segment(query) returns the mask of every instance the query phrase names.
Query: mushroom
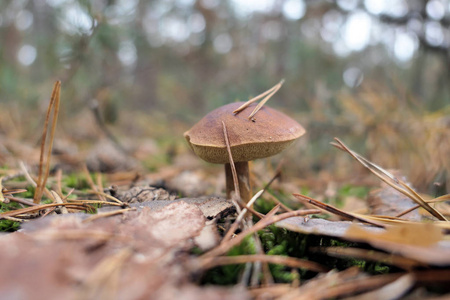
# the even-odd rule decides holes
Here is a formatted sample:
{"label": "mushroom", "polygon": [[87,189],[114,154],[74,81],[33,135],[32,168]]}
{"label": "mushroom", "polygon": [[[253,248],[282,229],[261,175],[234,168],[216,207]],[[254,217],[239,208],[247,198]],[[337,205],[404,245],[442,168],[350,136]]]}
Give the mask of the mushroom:
{"label": "mushroom", "polygon": [[256,105],[249,105],[238,114],[232,113],[245,102],[235,102],[218,108],[209,113],[188,131],[183,134],[188,143],[198,157],[210,163],[225,164],[227,198],[229,199],[234,188],[229,158],[225,141],[222,122],[226,124],[232,156],[235,164],[241,198],[246,204],[252,196],[249,177],[248,161],[273,156],[286,148],[305,133],[305,129],[295,121],[283,113],[264,105],[258,112],[255,119],[248,119],[247,117]]}

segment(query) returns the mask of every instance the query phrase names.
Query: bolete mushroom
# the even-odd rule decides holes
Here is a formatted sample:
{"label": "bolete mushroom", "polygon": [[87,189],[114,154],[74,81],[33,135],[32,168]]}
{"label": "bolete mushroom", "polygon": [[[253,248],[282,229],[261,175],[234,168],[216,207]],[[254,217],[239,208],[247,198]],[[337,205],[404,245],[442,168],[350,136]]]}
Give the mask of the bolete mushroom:
{"label": "bolete mushroom", "polygon": [[255,104],[250,105],[237,114],[232,113],[245,102],[235,102],[218,108],[209,113],[183,135],[197,156],[210,163],[225,164],[227,198],[229,199],[234,188],[229,158],[225,141],[222,121],[226,124],[232,156],[235,164],[239,185],[240,195],[243,201],[248,202],[252,196],[249,177],[248,161],[275,155],[286,148],[305,133],[305,129],[294,120],[283,113],[264,105],[257,113],[254,120],[246,118],[254,110]]}

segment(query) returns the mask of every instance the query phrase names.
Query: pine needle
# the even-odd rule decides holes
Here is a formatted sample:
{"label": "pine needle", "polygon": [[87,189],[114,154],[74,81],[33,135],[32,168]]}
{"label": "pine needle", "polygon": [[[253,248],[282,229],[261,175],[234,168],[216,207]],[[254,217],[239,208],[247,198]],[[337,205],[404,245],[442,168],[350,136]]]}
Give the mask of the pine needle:
{"label": "pine needle", "polygon": [[422,207],[439,220],[444,221],[448,220],[438,211],[432,207],[416,192],[403,181],[377,165],[371,162],[357,153],[348,148],[344,143],[337,138],[335,138],[336,143],[330,143],[335,147],[348,153],[370,171],[383,181],[390,186],[408,197]]}
{"label": "pine needle", "polygon": [[[45,187],[49,173],[50,167],[50,161],[57,120],[59,111],[61,82],[56,80],[53,90],[52,94],[48,108],[45,121],[44,128],[41,139],[41,148],[40,155],[38,176],[37,185],[34,196],[33,202],[37,204],[40,203]],[[47,137],[48,126],[52,109],[53,111],[52,122],[50,130],[50,136],[48,140],[48,145],[45,159],[44,163],[45,148]]]}
{"label": "pine needle", "polygon": [[249,115],[248,119],[251,119],[273,95],[280,89],[284,82],[284,79],[280,81],[280,82],[270,89],[259,95],[249,100],[232,112],[235,114],[235,115],[242,111],[250,105],[255,102],[264,97],[265,97],[255,108],[251,114]]}

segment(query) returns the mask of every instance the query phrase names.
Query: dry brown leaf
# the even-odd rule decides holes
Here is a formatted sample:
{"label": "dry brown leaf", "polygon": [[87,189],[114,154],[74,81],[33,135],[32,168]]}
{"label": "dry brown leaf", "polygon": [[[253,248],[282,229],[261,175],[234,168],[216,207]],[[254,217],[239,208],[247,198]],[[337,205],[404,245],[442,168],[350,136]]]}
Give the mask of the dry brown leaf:
{"label": "dry brown leaf", "polygon": [[[293,217],[276,223],[276,226],[288,229],[292,231],[309,234],[323,235],[342,238],[349,241],[364,242],[371,244],[373,247],[401,255],[405,257],[410,258],[423,263],[440,266],[450,266],[450,241],[445,239],[438,240],[439,242],[429,246],[422,246],[411,244],[407,244],[396,241],[391,241],[374,238],[379,234],[385,232],[384,229],[363,225],[358,225],[362,228],[364,228],[365,234],[361,234],[357,236],[352,236],[346,232],[352,226],[351,222],[338,221],[334,222],[321,219],[313,219],[305,220],[305,218]],[[434,233],[430,234],[435,238],[430,238],[428,243],[437,240],[437,229],[433,228]],[[394,227],[399,225],[390,225]],[[420,244],[421,242],[415,242]]]}
{"label": "dry brown leaf", "polygon": [[412,223],[408,224],[401,224],[389,227],[383,232],[376,233],[370,232],[362,228],[355,224],[351,225],[346,232],[346,237],[353,239],[376,240],[392,242],[400,244],[404,244],[427,247],[428,246],[434,245],[443,239],[442,229],[430,223]]}
{"label": "dry brown leaf", "polygon": [[197,206],[179,200],[159,209],[144,208],[140,211],[129,211],[119,216],[98,219],[91,222],[82,222],[83,218],[81,214],[69,214],[42,220],[42,224],[31,222],[23,231],[0,237],[1,256],[0,293],[2,299],[131,299],[172,299],[174,295],[178,296],[186,294],[191,298],[226,299],[247,298],[244,290],[237,293],[235,289],[203,289],[190,282],[190,273],[182,266],[190,260],[187,252],[193,245],[193,238],[197,237],[204,227],[206,218]]}
{"label": "dry brown leaf", "polygon": [[411,289],[415,282],[413,277],[411,274],[407,274],[384,286],[376,290],[359,295],[351,297],[345,298],[347,300],[364,300],[381,299],[386,300],[395,299],[399,299],[403,295],[409,290]]}
{"label": "dry brown leaf", "polygon": [[167,191],[161,188],[157,188],[149,186],[147,187],[139,187],[137,186],[125,191],[117,194],[117,198],[124,202],[129,203],[144,202],[148,201],[161,200],[174,200],[176,195],[172,195]]}

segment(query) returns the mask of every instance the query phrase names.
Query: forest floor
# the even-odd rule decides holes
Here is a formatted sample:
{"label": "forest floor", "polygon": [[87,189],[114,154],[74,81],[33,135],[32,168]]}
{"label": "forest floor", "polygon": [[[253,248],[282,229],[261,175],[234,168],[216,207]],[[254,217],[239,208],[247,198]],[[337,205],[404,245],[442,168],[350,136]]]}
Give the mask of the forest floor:
{"label": "forest floor", "polygon": [[[436,181],[434,195],[416,192],[404,171],[384,169],[350,149],[338,139],[331,141],[334,147],[342,150],[339,155],[355,159],[345,161],[354,174],[344,176],[338,171],[293,170],[290,166],[295,153],[276,160],[264,159],[250,163],[254,205],[249,207],[237,197],[224,198],[225,176],[222,168],[200,161],[188,148],[181,136],[164,139],[141,138],[157,131],[164,132],[165,123],[147,130],[140,117],[133,118],[134,126],[113,132],[90,114],[76,120],[61,120],[57,123],[59,100],[55,93],[50,104],[45,128],[41,117],[30,122],[38,125],[34,129],[17,123],[5,110],[0,109],[0,230],[1,267],[0,294],[1,299],[235,299],[443,299],[449,294],[450,270],[450,208],[445,179]],[[183,125],[172,123],[170,131],[180,131]]]}

